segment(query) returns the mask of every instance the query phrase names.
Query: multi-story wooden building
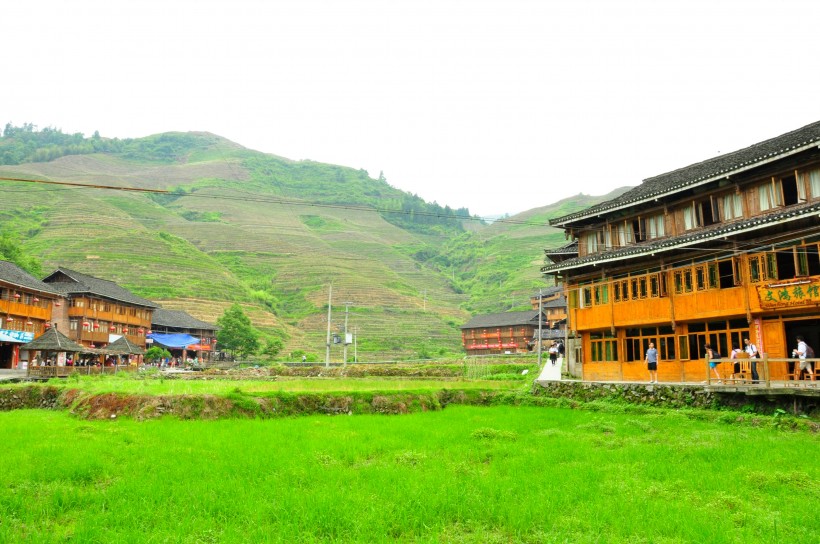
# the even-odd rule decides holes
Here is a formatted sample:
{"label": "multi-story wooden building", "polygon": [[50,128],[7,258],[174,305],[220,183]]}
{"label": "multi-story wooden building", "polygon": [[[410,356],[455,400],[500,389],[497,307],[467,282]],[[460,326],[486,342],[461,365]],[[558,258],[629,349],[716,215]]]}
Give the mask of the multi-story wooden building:
{"label": "multi-story wooden building", "polygon": [[[648,179],[617,198],[549,222],[565,229],[571,244],[545,253],[552,262],[541,269],[544,274],[554,275],[565,284],[569,307],[569,327],[582,337],[583,378],[589,380],[645,380],[648,374],[643,363],[649,342],[654,342],[660,355],[659,378],[668,381],[701,382],[706,376],[703,345],[710,342],[724,356],[746,336],[770,357],[788,358],[799,334],[812,346],[820,345],[820,151],[820,121],[746,148]],[[770,364],[771,379],[785,378],[788,362]]]}
{"label": "multi-story wooden building", "polygon": [[567,302],[564,293],[563,285],[557,285],[543,289],[538,293],[531,296],[530,300],[533,310],[538,310],[539,304],[545,315],[547,328],[552,329],[559,329],[563,330],[565,328],[567,313]]}
{"label": "multi-story wooden building", "polygon": [[60,267],[43,280],[50,288],[64,296],[67,304],[56,307],[53,316],[53,323],[68,337],[78,343],[90,347],[102,347],[124,335],[132,344],[145,348],[146,344],[146,335],[150,332],[152,313],[159,305],[140,297],[112,282]]}
{"label": "multi-story wooden building", "polygon": [[0,260],[0,368],[17,368],[21,360],[20,345],[30,342],[43,333],[50,324],[53,305],[60,299],[57,291],[11,262]]}
{"label": "multi-story wooden building", "polygon": [[536,310],[531,311],[509,312],[479,315],[474,317],[462,327],[462,341],[464,348],[469,355],[483,355],[513,353],[525,353],[532,350],[537,341],[539,326],[539,315],[541,319],[542,338],[563,338],[563,331],[550,331],[543,312]]}

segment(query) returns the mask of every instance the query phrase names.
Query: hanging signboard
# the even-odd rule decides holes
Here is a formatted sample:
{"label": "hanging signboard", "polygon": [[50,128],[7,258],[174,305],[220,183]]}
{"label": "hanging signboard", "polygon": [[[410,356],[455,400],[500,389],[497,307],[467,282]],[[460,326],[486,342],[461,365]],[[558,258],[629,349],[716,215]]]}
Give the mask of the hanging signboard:
{"label": "hanging signboard", "polygon": [[820,280],[814,279],[805,279],[765,285],[761,285],[757,287],[760,304],[763,309],[777,309],[813,305],[820,305]]}
{"label": "hanging signboard", "polygon": [[31,342],[34,338],[34,333],[30,332],[15,330],[0,329],[0,341],[6,342],[25,343]]}

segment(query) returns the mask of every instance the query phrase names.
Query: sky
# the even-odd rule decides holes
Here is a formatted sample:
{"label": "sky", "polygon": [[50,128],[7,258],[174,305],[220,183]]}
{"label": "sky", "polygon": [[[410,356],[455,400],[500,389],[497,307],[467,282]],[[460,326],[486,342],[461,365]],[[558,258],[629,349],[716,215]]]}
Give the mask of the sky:
{"label": "sky", "polygon": [[252,149],[297,160],[305,159],[365,169],[376,179],[382,171],[390,184],[420,197],[482,216],[511,215],[581,193],[595,195],[746,146],[820,120],[820,3],[815,0],[625,0],[139,0],[45,0],[1,3],[0,121],[120,138],[139,137],[169,131],[210,131]]}

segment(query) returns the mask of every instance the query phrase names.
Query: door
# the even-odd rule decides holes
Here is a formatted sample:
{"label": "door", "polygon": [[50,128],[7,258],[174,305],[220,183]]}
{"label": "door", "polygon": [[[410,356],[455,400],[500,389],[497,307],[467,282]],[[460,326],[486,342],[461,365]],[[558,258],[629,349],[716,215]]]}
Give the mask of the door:
{"label": "door", "polygon": [[[759,350],[770,358],[783,358],[787,357],[783,323],[779,321],[770,321],[764,320],[762,323],[763,346],[758,346]],[[773,362],[769,364],[769,373],[770,379],[779,380],[784,380],[789,370],[789,364],[781,362]]]}

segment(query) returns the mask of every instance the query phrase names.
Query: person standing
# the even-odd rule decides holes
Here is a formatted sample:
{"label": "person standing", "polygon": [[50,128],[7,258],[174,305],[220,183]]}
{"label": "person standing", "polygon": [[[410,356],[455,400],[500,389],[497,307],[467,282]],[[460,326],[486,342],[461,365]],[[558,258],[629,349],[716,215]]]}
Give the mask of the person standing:
{"label": "person standing", "polygon": [[558,354],[558,348],[556,344],[557,343],[553,343],[548,350],[551,363],[552,366],[555,366],[557,360]]}
{"label": "person standing", "polygon": [[744,346],[744,351],[748,353],[751,365],[751,369],[752,379],[755,383],[759,381],[759,377],[757,369],[757,360],[759,357],[758,348],[753,344],[752,344],[748,338],[743,338]]}
{"label": "person standing", "polygon": [[649,383],[658,383],[657,376],[658,353],[655,347],[654,343],[650,342],[646,354],[645,362],[646,362],[650,377]]}
{"label": "person standing", "polygon": [[814,377],[811,362],[806,360],[808,358],[813,358],[814,356],[813,350],[807,345],[803,336],[799,335],[796,338],[798,343],[796,349],[792,351],[792,356],[799,358],[799,372],[806,371],[813,381]]}

